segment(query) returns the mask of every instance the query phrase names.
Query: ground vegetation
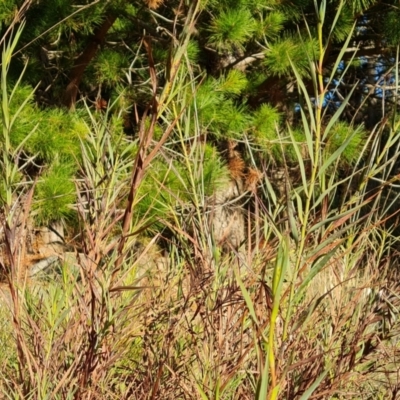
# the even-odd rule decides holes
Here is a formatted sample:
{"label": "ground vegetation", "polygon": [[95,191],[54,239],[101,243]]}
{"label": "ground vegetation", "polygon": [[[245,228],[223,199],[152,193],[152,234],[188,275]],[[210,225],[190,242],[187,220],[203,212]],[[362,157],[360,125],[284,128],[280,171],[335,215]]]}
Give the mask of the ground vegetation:
{"label": "ground vegetation", "polygon": [[363,399],[396,399],[399,394],[399,341],[398,230],[400,121],[398,117],[400,12],[395,1],[353,0],[344,1],[207,0],[119,0],[84,2],[72,0],[4,0],[0,5],[1,38],[0,243],[1,290],[0,337],[1,357],[0,390],[4,398],[23,399]]}

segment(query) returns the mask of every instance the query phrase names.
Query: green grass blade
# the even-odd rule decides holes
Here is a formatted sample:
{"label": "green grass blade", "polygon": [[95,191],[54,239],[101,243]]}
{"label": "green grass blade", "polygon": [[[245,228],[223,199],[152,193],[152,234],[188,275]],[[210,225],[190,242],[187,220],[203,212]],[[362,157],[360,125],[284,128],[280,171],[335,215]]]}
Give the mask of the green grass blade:
{"label": "green grass blade", "polygon": [[322,165],[318,171],[318,177],[322,177],[327,169],[335,162],[339,160],[341,155],[353,138],[357,131],[353,131],[346,139],[339,148],[336,149]]}
{"label": "green grass blade", "polygon": [[259,324],[258,319],[256,315],[253,303],[251,299],[248,291],[244,285],[244,284],[240,276],[239,272],[237,268],[235,268],[235,276],[236,280],[238,283],[244,298],[246,304],[250,314],[253,320],[257,325]]}
{"label": "green grass blade", "polygon": [[308,400],[311,396],[315,390],[319,385],[325,377],[327,375],[328,371],[324,371],[314,382],[310,387],[310,388],[306,390],[300,398],[299,400]]}
{"label": "green grass blade", "polygon": [[336,122],[338,122],[339,118],[342,114],[350,99],[354,91],[356,86],[352,86],[354,87],[350,90],[350,92],[342,102],[340,106],[333,116],[331,118],[325,129],[324,133],[322,137],[322,141],[325,141],[331,129]]}
{"label": "green grass blade", "polygon": [[298,161],[300,169],[302,182],[303,189],[307,197],[309,197],[307,178],[304,162],[299,145],[298,145],[291,129],[289,125],[288,127],[289,132],[291,139],[291,144],[292,144],[296,154]]}

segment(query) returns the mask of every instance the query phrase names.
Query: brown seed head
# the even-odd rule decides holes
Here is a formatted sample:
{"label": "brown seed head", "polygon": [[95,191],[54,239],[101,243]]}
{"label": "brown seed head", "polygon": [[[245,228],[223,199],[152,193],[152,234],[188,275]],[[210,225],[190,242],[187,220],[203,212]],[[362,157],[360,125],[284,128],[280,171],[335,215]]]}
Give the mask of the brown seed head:
{"label": "brown seed head", "polygon": [[157,9],[159,7],[163,4],[164,0],[145,0],[145,2],[149,8],[153,9]]}
{"label": "brown seed head", "polygon": [[245,167],[245,163],[243,159],[238,155],[235,155],[235,156],[228,159],[228,167],[231,174],[232,178],[237,179],[242,179],[244,176]]}
{"label": "brown seed head", "polygon": [[257,169],[251,168],[249,168],[247,173],[246,176],[246,184],[247,190],[254,192],[255,192],[258,184],[262,178],[263,177],[263,173]]}

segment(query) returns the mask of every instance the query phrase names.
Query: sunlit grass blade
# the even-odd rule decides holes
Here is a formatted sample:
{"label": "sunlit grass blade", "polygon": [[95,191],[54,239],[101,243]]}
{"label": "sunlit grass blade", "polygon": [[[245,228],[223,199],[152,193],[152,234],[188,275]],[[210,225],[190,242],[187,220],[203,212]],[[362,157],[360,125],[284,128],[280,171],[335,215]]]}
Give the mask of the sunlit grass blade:
{"label": "sunlit grass blade", "polygon": [[320,375],[318,377],[313,383],[302,395],[299,400],[308,400],[312,395],[315,390],[320,384],[326,376],[328,373],[328,371],[325,371]]}
{"label": "sunlit grass blade", "polygon": [[293,133],[290,127],[288,127],[288,130],[290,134],[291,140],[291,144],[292,144],[295,151],[298,162],[298,164],[300,168],[302,183],[302,190],[304,190],[306,196],[309,197],[308,180],[306,173],[303,156],[301,152],[301,150],[295,139],[293,135]]}
{"label": "sunlit grass blade", "polygon": [[335,123],[337,123],[345,108],[347,106],[350,99],[354,91],[355,87],[353,87],[347,97],[342,101],[340,106],[333,116],[330,119],[324,131],[324,133],[322,137],[322,141],[326,141],[328,136],[329,135],[331,130]]}

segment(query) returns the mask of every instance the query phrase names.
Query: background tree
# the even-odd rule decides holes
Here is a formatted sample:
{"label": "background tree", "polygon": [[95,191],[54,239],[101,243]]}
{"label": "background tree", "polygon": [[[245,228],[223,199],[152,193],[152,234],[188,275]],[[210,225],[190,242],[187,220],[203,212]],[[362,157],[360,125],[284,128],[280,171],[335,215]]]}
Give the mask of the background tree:
{"label": "background tree", "polygon": [[[318,98],[318,91],[310,79],[310,60],[325,76],[336,74],[339,78],[331,81],[324,97],[324,112],[332,114],[343,104],[343,99],[352,94],[341,117],[342,123],[328,141],[333,153],[351,131],[356,133],[346,162],[355,162],[366,132],[354,125],[362,123],[370,129],[391,110],[396,102],[392,89],[395,76],[394,64],[396,55],[397,35],[396,4],[371,1],[330,2],[326,5],[324,23],[320,24],[319,5],[313,1],[276,2],[272,0],[209,1],[201,3],[201,12],[197,18],[187,51],[187,73],[197,85],[195,102],[202,133],[217,141],[248,139],[257,150],[256,155],[260,161],[275,164],[295,162],[294,151],[280,139],[287,136],[286,122],[290,123],[299,142],[307,140],[301,130],[299,109],[303,107],[293,66],[303,79],[311,97]],[[18,119],[15,146],[40,121],[51,120],[51,133],[41,125],[29,140],[28,153],[37,157],[37,165],[46,166],[42,173],[53,174],[48,189],[42,188],[36,193],[51,193],[70,200],[67,187],[55,184],[76,173],[64,154],[68,147],[75,154],[78,149],[66,144],[81,136],[82,128],[75,127],[80,119],[64,109],[82,108],[82,99],[86,99],[99,111],[112,102],[115,115],[121,112],[123,123],[115,121],[115,131],[134,134],[144,112],[152,102],[148,55],[144,41],[150,41],[157,75],[158,91],[171,79],[172,62],[178,39],[183,35],[188,4],[184,1],[120,1],[94,2],[83,5],[79,2],[58,0],[31,2],[8,0],[1,4],[0,15],[4,34],[13,22],[18,9],[26,18],[26,26],[18,43],[9,76],[16,81],[26,63],[26,71],[22,79],[25,88],[36,88],[31,110],[26,109],[27,119]],[[326,45],[323,59],[317,64],[321,50],[316,39],[319,25]],[[348,38],[348,44],[339,66],[334,62]],[[17,108],[25,98],[22,92],[14,101]],[[49,211],[43,221],[58,217],[53,211]]]}

